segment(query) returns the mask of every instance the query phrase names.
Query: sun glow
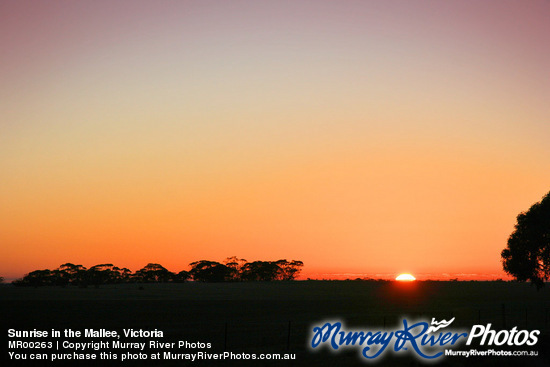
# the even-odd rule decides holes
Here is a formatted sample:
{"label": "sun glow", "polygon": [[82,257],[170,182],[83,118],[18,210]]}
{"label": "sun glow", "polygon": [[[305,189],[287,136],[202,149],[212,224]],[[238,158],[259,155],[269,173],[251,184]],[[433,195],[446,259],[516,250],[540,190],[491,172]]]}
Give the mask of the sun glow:
{"label": "sun glow", "polygon": [[403,273],[399,275],[395,278],[395,280],[400,281],[415,281],[416,279],[414,276],[408,273]]}

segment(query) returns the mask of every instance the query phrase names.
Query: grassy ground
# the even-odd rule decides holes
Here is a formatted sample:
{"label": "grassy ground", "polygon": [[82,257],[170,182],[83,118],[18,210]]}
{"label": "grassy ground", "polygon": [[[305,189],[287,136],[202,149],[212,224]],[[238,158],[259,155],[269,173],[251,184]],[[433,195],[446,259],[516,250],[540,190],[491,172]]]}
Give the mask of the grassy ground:
{"label": "grassy ground", "polygon": [[[433,317],[439,320],[456,317],[453,328],[464,327],[468,332],[474,324],[492,324],[494,329],[539,329],[544,334],[538,344],[531,349],[539,351],[539,358],[519,357],[469,358],[447,357],[436,365],[463,366],[479,365],[488,366],[546,366],[550,364],[546,350],[550,350],[548,339],[550,327],[550,291],[548,287],[539,291],[527,284],[500,282],[418,282],[403,284],[392,282],[358,281],[303,281],[293,282],[208,284],[200,283],[166,284],[145,284],[141,290],[138,285],[113,285],[96,288],[18,288],[6,285],[0,287],[0,312],[5,325],[2,333],[6,337],[6,329],[31,330],[102,328],[121,331],[125,328],[164,330],[164,341],[208,342],[212,344],[211,351],[224,351],[254,353],[297,353],[296,361],[266,363],[237,361],[231,365],[356,366],[373,364],[359,357],[359,349],[336,353],[309,349],[311,328],[327,320],[340,320],[349,328],[365,330],[393,330],[403,317],[411,320],[423,318],[428,321]],[[399,358],[388,353],[377,365],[414,366],[422,363],[408,355]],[[135,361],[118,365],[189,365],[181,361]],[[226,365],[231,363],[202,362],[197,365]],[[6,359],[6,365],[22,365]],[[81,365],[73,362],[67,365]]]}

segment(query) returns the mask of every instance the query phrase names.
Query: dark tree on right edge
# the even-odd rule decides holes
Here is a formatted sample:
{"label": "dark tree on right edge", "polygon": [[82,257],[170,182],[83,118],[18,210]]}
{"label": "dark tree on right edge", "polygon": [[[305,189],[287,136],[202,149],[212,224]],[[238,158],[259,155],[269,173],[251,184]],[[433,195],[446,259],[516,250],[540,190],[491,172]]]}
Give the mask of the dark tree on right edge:
{"label": "dark tree on right edge", "polygon": [[540,202],[533,204],[527,212],[520,213],[517,217],[517,223],[514,231],[510,236],[508,240],[507,246],[501,253],[504,271],[513,276],[519,281],[531,281],[539,290],[550,277],[550,191]]}

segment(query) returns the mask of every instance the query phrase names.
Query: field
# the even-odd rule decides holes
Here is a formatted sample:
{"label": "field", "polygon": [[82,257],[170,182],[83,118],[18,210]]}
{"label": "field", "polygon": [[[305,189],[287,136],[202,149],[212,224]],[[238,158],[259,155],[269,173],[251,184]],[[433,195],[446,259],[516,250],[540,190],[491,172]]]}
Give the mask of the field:
{"label": "field", "polygon": [[[530,285],[508,282],[445,282],[431,281],[400,284],[395,282],[369,281],[297,281],[292,282],[211,284],[191,282],[179,284],[111,285],[98,288],[19,288],[8,285],[0,286],[0,306],[4,327],[4,338],[7,329],[32,330],[103,328],[109,330],[136,329],[163,330],[165,341],[207,342],[212,344],[210,351],[244,353],[296,353],[296,359],[291,361],[251,362],[236,361],[232,365],[317,366],[361,366],[371,364],[359,355],[359,349],[354,348],[333,354],[325,349],[313,351],[309,349],[312,328],[328,320],[340,320],[348,329],[373,330],[393,330],[402,325],[403,317],[410,321],[457,318],[451,326],[469,331],[473,325],[491,323],[494,329],[536,329],[542,332],[535,347],[517,347],[522,350],[538,350],[539,357],[446,357],[436,365],[463,366],[550,366],[550,310],[550,290],[548,286],[539,291]],[[414,366],[423,364],[409,354],[398,357],[386,352],[377,365]],[[149,361],[113,363],[119,365],[228,365],[227,361],[219,362]],[[8,359],[6,365],[24,365]],[[25,365],[45,365],[44,361],[31,364],[28,360]],[[81,365],[73,362],[67,365]]]}

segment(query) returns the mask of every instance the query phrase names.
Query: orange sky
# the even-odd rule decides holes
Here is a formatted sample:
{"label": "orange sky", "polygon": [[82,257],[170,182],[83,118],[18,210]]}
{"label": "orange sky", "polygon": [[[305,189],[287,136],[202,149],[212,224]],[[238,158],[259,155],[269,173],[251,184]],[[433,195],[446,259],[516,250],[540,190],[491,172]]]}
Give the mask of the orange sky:
{"label": "orange sky", "polygon": [[67,261],[88,266],[108,262],[135,270],[155,261],[174,271],[188,269],[187,263],[201,259],[220,260],[235,255],[250,260],[300,259],[305,263],[303,278],[391,277],[406,270],[422,278],[504,278],[499,257],[518,215],[549,191],[550,91],[549,3],[536,1],[527,7],[515,2],[426,2],[390,1],[381,3],[301,1],[289,5],[278,2],[146,2],[40,3],[23,1],[4,5],[0,17],[0,47],[7,51],[0,64],[0,173],[0,276],[13,279],[35,269],[54,268]]}

